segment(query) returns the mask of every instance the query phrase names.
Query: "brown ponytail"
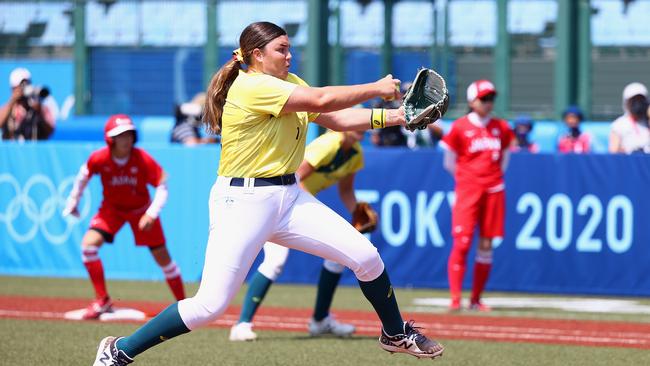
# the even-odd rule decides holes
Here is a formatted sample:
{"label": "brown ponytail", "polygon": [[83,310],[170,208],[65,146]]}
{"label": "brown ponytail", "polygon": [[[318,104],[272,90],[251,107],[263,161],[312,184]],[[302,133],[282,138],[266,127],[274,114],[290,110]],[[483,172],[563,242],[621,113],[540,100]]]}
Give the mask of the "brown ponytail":
{"label": "brown ponytail", "polygon": [[221,134],[222,118],[223,111],[228,91],[236,78],[241,67],[240,61],[230,60],[217,72],[213,76],[209,84],[206,94],[205,115],[204,113],[203,121],[206,126],[207,131],[212,133]]}
{"label": "brown ponytail", "polygon": [[240,49],[233,51],[235,57],[226,63],[218,72],[213,75],[207,90],[205,110],[203,121],[208,131],[217,134],[221,133],[223,110],[228,92],[239,72],[242,68],[242,64],[250,64],[250,58],[254,49],[261,49],[272,40],[282,35],[286,35],[286,31],[282,28],[270,22],[258,22],[252,23],[243,30],[239,40]]}

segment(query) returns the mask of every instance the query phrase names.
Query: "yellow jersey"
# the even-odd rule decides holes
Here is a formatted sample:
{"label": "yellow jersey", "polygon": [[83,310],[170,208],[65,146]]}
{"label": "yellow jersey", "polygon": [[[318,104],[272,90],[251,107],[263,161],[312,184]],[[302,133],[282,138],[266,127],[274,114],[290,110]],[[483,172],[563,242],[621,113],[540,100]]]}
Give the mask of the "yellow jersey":
{"label": "yellow jersey", "polygon": [[304,81],[294,74],[289,73],[288,77],[284,80],[262,73],[246,73],[241,69],[228,92],[222,115],[221,155],[218,172],[220,176],[251,178],[270,177],[294,173],[302,161],[304,155],[308,122],[316,118],[318,113],[301,112],[280,114],[282,108],[297,85],[308,86]]}
{"label": "yellow jersey", "polygon": [[359,142],[355,143],[348,151],[344,151],[341,145],[344,137],[342,132],[329,132],[320,136],[314,140],[307,146],[305,154],[305,160],[314,167],[314,172],[301,182],[306,190],[314,195],[323,190],[333,185],[343,178],[362,169],[364,165],[362,146]]}

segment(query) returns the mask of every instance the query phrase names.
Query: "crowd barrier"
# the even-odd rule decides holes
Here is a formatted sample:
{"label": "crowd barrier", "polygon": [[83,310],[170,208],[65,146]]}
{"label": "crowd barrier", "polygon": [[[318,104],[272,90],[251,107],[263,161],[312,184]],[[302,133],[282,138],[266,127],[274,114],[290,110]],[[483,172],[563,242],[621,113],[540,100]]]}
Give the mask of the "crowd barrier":
{"label": "crowd barrier", "polygon": [[[76,116],[58,123],[57,127],[50,139],[54,141],[93,141],[100,142],[104,140],[103,131],[108,115],[89,115],[87,116]],[[174,126],[174,116],[132,116],[138,130],[138,137],[140,142],[163,144],[169,143],[172,130]],[[551,121],[536,121],[530,139],[539,145],[540,152],[551,153],[556,151],[559,136],[567,132],[563,122],[550,120]],[[592,152],[601,153],[606,153],[609,138],[610,124],[590,121],[582,123],[582,129],[592,137]],[[319,132],[316,124],[311,123],[309,127],[307,138],[308,143],[317,136]],[[449,130],[452,120],[442,120],[436,122],[445,132]],[[366,138],[360,143],[367,147],[372,146],[370,138]]]}
{"label": "crowd barrier", "polygon": [[[489,290],[650,296],[650,227],[647,223],[650,210],[650,156],[514,154],[506,175],[507,194],[506,235],[495,248],[493,272],[488,284]],[[75,175],[92,150],[101,147],[102,143],[45,142],[36,144],[0,143],[0,275],[86,277],[80,256],[80,241],[101,200],[101,185],[97,176],[91,181],[80,204],[81,218],[77,220],[61,217],[60,213]],[[446,264],[452,241],[450,237],[450,209],[454,203],[453,180],[442,168],[442,154],[437,150],[369,149],[365,153],[366,166],[354,180],[358,198],[370,202],[380,214],[379,228],[369,236],[380,252],[395,285],[431,288],[447,288]],[[170,251],[188,281],[200,280],[208,231],[208,193],[217,173],[219,146],[184,147],[142,143],[169,174],[169,200],[161,215]],[[100,252],[109,279],[163,279],[162,274],[145,248],[135,248],[131,232],[126,228],[116,236],[115,244],[105,246]],[[322,259],[293,251],[279,282],[316,283]],[[321,192],[319,198],[348,218],[334,188]],[[356,281],[350,271],[346,271],[341,282],[354,286]],[[470,252],[470,265],[465,285],[469,287],[473,257]]]}
{"label": "crowd barrier", "polygon": [[[0,78],[7,76],[16,67],[25,67],[31,70],[34,84],[49,86],[60,111],[56,129],[51,139],[61,141],[101,141],[104,121],[108,115],[114,113],[126,113],[135,117],[143,141],[165,143],[169,141],[174,121],[173,112],[175,104],[188,101],[198,92],[202,91],[200,62],[203,58],[201,49],[127,50],[94,48],[91,57],[92,64],[89,91],[93,96],[90,108],[92,114],[77,116],[74,112],[74,64],[69,60],[36,60],[20,59],[0,60]],[[363,83],[374,80],[381,73],[376,51],[356,50],[347,53],[346,66],[347,84]],[[530,139],[539,145],[540,151],[551,153],[557,150],[558,137],[567,132],[563,122],[556,120],[536,120]],[[422,52],[398,50],[395,55],[396,59],[394,75],[401,80],[411,80],[415,69],[427,64],[428,55]],[[607,152],[607,148],[611,121],[584,121],[580,127],[592,136],[594,152]],[[452,100],[464,100],[464,90],[453,90],[455,73],[451,72],[448,78]],[[220,65],[231,57],[231,48],[221,47],[219,53]],[[10,88],[0,88],[0,103],[7,101],[11,92]],[[295,69],[299,64],[300,53],[296,53],[292,64]],[[447,131],[450,121],[441,121],[441,125]],[[162,69],[152,69],[151,65],[159,65]],[[130,82],[144,79],[152,82]]]}

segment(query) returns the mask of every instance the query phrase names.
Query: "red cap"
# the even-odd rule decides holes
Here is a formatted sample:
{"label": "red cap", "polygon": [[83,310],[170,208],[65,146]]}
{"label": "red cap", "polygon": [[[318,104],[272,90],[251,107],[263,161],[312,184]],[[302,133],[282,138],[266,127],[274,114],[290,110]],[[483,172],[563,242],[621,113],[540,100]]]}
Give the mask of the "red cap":
{"label": "red cap", "polygon": [[130,117],[123,114],[119,114],[110,116],[105,126],[105,137],[114,137],[124,132],[129,131],[135,131],[136,129]]}
{"label": "red cap", "polygon": [[496,88],[493,83],[488,80],[477,80],[470,84],[467,90],[467,99],[469,103],[478,98],[481,98],[487,95],[492,94],[497,94]]}
{"label": "red cap", "polygon": [[105,125],[105,139],[108,144],[112,145],[113,141],[113,137],[121,134],[127,131],[136,131],[136,128],[133,122],[129,116],[123,114],[111,115]]}

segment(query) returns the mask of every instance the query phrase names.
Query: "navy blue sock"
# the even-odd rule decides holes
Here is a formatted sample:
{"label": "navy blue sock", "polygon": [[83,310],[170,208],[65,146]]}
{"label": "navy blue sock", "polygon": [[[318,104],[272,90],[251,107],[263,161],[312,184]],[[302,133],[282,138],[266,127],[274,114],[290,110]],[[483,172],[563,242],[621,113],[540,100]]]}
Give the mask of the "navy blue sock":
{"label": "navy blue sock", "polygon": [[313,316],[316,321],[322,320],[329,315],[329,312],[335,291],[342,274],[329,271],[323,266],[320,273],[315,306]]}
{"label": "navy blue sock", "polygon": [[178,309],[178,303],[174,303],[168,307],[129,336],[121,339],[116,344],[117,348],[125,352],[129,357],[133,358],[148,349],[167,340],[190,331],[181,319]]}
{"label": "navy blue sock", "polygon": [[261,304],[268,290],[274,281],[268,278],[258,271],[256,271],[249,282],[248,289],[246,294],[244,300],[240,317],[238,322],[251,322],[258,308]]}
{"label": "navy blue sock", "polygon": [[394,292],[385,268],[381,275],[374,280],[367,282],[359,281],[360,287],[364,295],[370,302],[375,310],[381,321],[383,328],[388,335],[404,334],[404,323],[400,313]]}

